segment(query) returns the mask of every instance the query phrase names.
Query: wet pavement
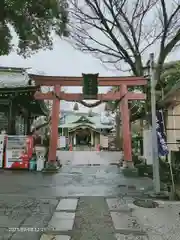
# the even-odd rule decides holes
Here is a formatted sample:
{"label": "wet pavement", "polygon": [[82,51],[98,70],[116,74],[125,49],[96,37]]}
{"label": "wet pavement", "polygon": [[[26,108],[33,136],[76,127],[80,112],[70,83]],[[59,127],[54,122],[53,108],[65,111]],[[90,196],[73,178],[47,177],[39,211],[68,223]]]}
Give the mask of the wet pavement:
{"label": "wet pavement", "polygon": [[121,195],[126,193],[130,194],[130,193],[134,194],[139,193],[139,189],[152,190],[152,181],[147,178],[125,178],[117,166],[69,166],[67,165],[62,168],[58,174],[43,174],[35,172],[13,172],[9,171],[0,173],[0,195],[5,194],[11,195],[12,194],[29,196],[34,197],[40,197],[44,198],[53,197],[65,197],[88,196],[109,196],[111,197]]}
{"label": "wet pavement", "polygon": [[[159,209],[146,209],[137,207],[133,204],[134,198],[144,198],[148,192],[152,190],[152,181],[147,178],[127,178],[123,176],[120,169],[116,166],[71,166],[69,165],[62,168],[58,174],[48,174],[28,172],[6,171],[0,171],[0,240],[19,240],[23,239],[30,240],[101,240],[140,240],[165,240],[163,231],[173,231],[174,237],[170,238],[171,234],[167,234],[168,238],[173,240],[180,239],[179,217],[180,203],[174,204],[161,202]],[[177,226],[174,228],[167,223],[168,218],[171,218],[171,225]],[[157,221],[160,227],[157,230]],[[166,217],[166,223],[163,222]],[[166,227],[163,227],[165,223]]]}

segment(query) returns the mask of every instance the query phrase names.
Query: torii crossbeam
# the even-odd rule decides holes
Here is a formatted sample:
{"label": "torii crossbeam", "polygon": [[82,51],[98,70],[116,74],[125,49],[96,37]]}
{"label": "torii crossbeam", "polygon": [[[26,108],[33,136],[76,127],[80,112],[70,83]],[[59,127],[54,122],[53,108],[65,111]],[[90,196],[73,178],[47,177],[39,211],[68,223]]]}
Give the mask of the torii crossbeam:
{"label": "torii crossbeam", "polygon": [[[129,76],[127,77],[98,77],[98,86],[119,86],[120,88],[119,92],[114,93],[110,92],[103,94],[98,94],[98,100],[104,101],[117,100],[121,100],[120,105],[121,119],[122,123],[123,143],[124,159],[128,166],[133,165],[132,160],[131,134],[130,125],[130,121],[128,105],[128,100],[145,100],[147,96],[143,93],[128,92],[128,86],[142,86],[147,84],[147,80],[143,77],[137,77]],[[61,87],[66,86],[82,86],[83,81],[83,77],[59,76],[46,76],[30,74],[31,79],[35,81],[36,85],[43,86],[54,86],[54,91],[46,93],[36,92],[35,94],[35,98],[41,100],[53,100],[52,111],[52,116],[51,114],[52,121],[49,151],[48,161],[56,161],[56,155],[58,136],[59,115],[60,109],[60,100],[73,101],[79,101],[83,100],[83,94],[67,93],[61,91]]]}

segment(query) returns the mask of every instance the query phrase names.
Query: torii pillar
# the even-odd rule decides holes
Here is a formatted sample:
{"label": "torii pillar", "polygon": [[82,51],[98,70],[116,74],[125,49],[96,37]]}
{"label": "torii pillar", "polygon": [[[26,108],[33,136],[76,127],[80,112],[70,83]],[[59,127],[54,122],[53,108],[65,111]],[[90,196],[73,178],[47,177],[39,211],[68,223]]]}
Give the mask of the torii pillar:
{"label": "torii pillar", "polygon": [[120,90],[121,96],[125,96],[121,101],[120,103],[120,107],[122,126],[123,143],[124,159],[123,166],[126,167],[130,167],[130,168],[134,166],[132,159],[132,150],[131,135],[130,122],[129,111],[128,102],[128,98],[126,98],[126,95],[128,92],[127,85],[123,84],[120,86]]}
{"label": "torii pillar", "polygon": [[[147,96],[143,93],[137,93],[129,92],[127,87],[132,86],[143,86],[147,84],[147,80],[143,77],[137,77],[130,76],[126,77],[98,77],[99,82],[98,85],[101,86],[120,86],[120,90],[119,92],[103,94],[98,94],[98,100],[103,101],[111,101],[120,100],[120,109],[122,121],[123,139],[124,161],[126,167],[131,168],[133,167],[132,154],[131,138],[130,121],[129,113],[128,100],[145,100]],[[77,94],[73,93],[69,94],[60,91],[62,86],[82,86],[82,77],[56,76],[43,76],[35,75],[31,74],[30,77],[35,80],[36,84],[41,86],[54,86],[54,92],[57,97],[51,92],[46,93],[36,92],[35,97],[36,99],[43,100],[47,99],[49,100],[53,100],[52,112],[51,127],[50,146],[49,150],[48,163],[53,166],[55,162],[56,158],[56,152],[58,136],[59,112],[60,108],[60,104],[59,100],[63,99],[67,101],[80,101],[84,99],[83,94]]]}
{"label": "torii pillar", "polygon": [[[48,162],[50,163],[54,163],[56,160],[57,142],[58,140],[58,127],[59,123],[60,105],[60,100],[55,97],[53,100],[52,108],[51,119],[51,124],[50,141],[49,149]],[[61,88],[59,85],[55,85],[54,88],[54,93],[58,96],[59,96]]]}

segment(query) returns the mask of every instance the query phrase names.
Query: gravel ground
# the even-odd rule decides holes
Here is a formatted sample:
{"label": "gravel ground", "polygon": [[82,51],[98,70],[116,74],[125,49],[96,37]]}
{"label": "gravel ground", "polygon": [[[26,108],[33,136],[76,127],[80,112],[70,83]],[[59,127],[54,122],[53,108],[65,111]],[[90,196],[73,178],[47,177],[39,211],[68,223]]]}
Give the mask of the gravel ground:
{"label": "gravel ground", "polygon": [[98,239],[107,240],[115,240],[114,233],[114,228],[112,222],[112,221],[105,198],[101,197],[81,197],[78,203],[78,207],[77,207],[75,219],[72,236],[72,240],[100,240]]}
{"label": "gravel ground", "polygon": [[22,239],[31,240],[39,240],[41,235],[44,228],[46,228],[58,202],[57,200],[51,199],[37,199],[28,197],[8,196],[0,196],[0,240],[18,240]]}

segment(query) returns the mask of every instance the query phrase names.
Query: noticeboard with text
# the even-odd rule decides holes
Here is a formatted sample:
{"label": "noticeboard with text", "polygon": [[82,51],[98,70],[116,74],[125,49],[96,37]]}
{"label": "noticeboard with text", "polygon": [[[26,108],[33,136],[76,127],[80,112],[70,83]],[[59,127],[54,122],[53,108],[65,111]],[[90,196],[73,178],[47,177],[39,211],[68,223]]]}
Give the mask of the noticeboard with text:
{"label": "noticeboard with text", "polygon": [[89,100],[96,100],[98,96],[98,74],[82,74],[83,78],[83,95],[84,99]]}
{"label": "noticeboard with text", "polygon": [[22,160],[20,158],[22,154],[22,152],[25,152],[26,150],[26,142],[27,136],[19,135],[9,135],[7,136],[6,149],[6,153],[5,168],[11,168],[14,162],[22,162]]}

